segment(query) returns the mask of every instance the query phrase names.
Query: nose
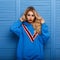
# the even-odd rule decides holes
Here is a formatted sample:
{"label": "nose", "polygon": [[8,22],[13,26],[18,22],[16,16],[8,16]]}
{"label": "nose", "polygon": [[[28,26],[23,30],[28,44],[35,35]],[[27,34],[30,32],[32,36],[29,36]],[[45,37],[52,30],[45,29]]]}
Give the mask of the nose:
{"label": "nose", "polygon": [[28,19],[31,20],[31,17]]}
{"label": "nose", "polygon": [[32,18],[32,15],[29,17]]}
{"label": "nose", "polygon": [[30,20],[32,18],[30,15]]}

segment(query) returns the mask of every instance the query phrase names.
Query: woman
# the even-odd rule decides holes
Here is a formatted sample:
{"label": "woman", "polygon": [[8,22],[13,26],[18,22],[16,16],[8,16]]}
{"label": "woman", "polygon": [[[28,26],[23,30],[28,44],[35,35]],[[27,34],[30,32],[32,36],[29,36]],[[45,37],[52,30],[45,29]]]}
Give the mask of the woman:
{"label": "woman", "polygon": [[20,19],[21,20],[17,20],[11,27],[10,30],[14,33],[19,37],[19,40],[17,48],[17,60],[43,60],[44,57],[43,54],[44,56],[43,52],[43,48],[47,41],[49,37],[48,27],[47,26],[43,18],[40,16],[39,15],[34,8],[35,7],[31,7],[31,6],[27,8],[23,15]]}

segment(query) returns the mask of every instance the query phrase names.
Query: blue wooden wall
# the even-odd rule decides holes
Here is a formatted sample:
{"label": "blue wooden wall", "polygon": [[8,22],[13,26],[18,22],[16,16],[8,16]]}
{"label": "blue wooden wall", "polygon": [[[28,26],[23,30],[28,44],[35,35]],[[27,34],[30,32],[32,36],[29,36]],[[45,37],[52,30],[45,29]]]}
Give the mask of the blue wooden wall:
{"label": "blue wooden wall", "polygon": [[18,42],[18,38],[16,37],[14,37],[16,36],[12,34],[9,29],[12,24],[17,20],[19,19],[19,16],[20,18],[26,8],[29,6],[34,6],[38,12],[45,20],[49,28],[50,36],[50,38],[47,44],[45,50],[45,54],[44,52],[45,56],[45,60],[60,60],[60,27],[59,29],[60,25],[60,19],[59,21],[60,17],[60,0],[0,0],[0,60],[15,60],[16,58],[16,50]]}

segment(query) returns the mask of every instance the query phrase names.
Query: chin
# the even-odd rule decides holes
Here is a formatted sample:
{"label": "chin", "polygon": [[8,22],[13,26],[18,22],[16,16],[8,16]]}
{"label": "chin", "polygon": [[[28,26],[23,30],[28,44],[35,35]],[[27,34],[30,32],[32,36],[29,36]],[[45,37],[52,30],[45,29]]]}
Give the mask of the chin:
{"label": "chin", "polygon": [[34,21],[29,21],[27,22],[32,23]]}

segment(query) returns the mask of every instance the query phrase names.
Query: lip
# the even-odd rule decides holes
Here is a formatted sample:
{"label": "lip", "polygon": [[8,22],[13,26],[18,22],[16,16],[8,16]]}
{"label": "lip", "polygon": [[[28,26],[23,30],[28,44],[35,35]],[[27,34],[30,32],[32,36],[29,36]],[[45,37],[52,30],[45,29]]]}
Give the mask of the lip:
{"label": "lip", "polygon": [[30,18],[29,21],[32,21]]}
{"label": "lip", "polygon": [[31,21],[33,20],[28,20]]}
{"label": "lip", "polygon": [[31,19],[28,21],[33,21]]}

